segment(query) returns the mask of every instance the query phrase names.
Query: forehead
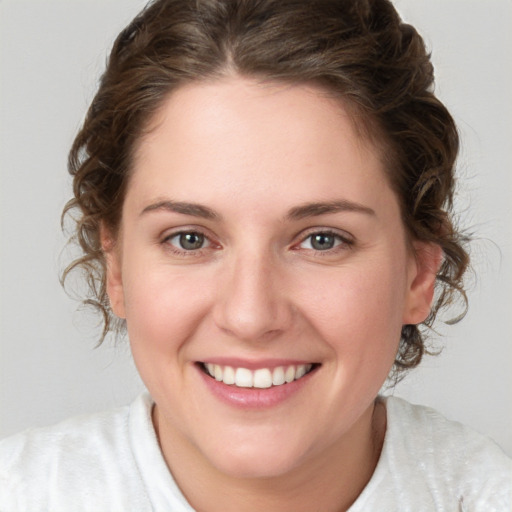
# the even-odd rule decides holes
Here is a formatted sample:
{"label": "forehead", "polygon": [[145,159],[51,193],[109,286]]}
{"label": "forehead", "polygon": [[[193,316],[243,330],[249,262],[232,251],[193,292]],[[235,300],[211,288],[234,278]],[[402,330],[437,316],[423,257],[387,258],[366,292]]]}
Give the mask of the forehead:
{"label": "forehead", "polygon": [[147,132],[136,149],[132,182],[142,194],[156,196],[163,194],[166,186],[173,195],[196,196],[215,189],[222,198],[231,185],[238,185],[238,193],[248,197],[266,191],[288,191],[297,202],[310,200],[312,195],[316,195],[315,200],[330,200],[333,190],[360,194],[364,189],[380,189],[386,183],[379,150],[356,130],[349,110],[320,89],[310,86],[260,82],[238,78],[213,82],[189,84],[173,92],[154,117]]}
{"label": "forehead", "polygon": [[[192,82],[181,86],[170,94],[147,124],[137,148],[152,140],[162,132],[158,129],[189,128],[198,135],[209,128],[217,133],[221,133],[222,123],[228,122],[232,128],[235,122],[237,130],[245,126],[269,128],[273,125],[279,131],[286,124],[286,132],[292,134],[294,126],[298,128],[305,127],[310,138],[316,126],[328,123],[342,129],[351,139],[367,149],[377,150],[380,141],[370,140],[370,121],[365,118],[359,109],[347,100],[335,96],[325,88],[311,84],[293,84],[269,80],[259,80],[235,76],[221,78],[216,80]],[[304,122],[297,123],[299,119]]]}

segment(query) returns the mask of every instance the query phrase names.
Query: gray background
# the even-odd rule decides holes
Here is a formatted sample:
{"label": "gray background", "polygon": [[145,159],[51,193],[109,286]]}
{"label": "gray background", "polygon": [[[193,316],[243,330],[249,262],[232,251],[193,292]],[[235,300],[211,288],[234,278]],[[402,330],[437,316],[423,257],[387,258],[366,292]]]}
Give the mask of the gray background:
{"label": "gray background", "polygon": [[[108,49],[117,33],[145,3],[140,0],[0,0],[0,312],[0,437],[30,426],[48,424],[68,416],[128,403],[142,388],[125,345],[107,344],[94,351],[95,317],[75,311],[77,306],[60,288],[57,276],[67,258],[61,254],[65,239],[59,228],[59,215],[69,195],[70,183],[66,171],[66,154],[91,98]],[[464,322],[454,327],[440,326],[446,347],[441,357],[429,358],[393,392],[412,401],[427,404],[493,437],[512,456],[512,336],[508,325],[512,314],[512,104],[509,92],[512,76],[510,63],[512,0],[399,0],[395,3],[405,19],[418,27],[432,52],[438,79],[437,91],[457,120],[464,141],[460,160],[460,196],[458,201],[462,222],[478,235],[472,253],[476,276],[470,289],[470,310]]]}

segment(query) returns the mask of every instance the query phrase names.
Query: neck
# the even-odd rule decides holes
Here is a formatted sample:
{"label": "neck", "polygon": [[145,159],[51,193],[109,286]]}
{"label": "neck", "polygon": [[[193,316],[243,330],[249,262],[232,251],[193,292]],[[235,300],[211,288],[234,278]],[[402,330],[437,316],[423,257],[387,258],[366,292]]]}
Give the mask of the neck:
{"label": "neck", "polygon": [[[191,450],[187,440],[177,437],[160,439],[163,454],[176,482],[193,508],[199,512],[251,512],[264,510],[270,512],[309,512],[314,509],[329,512],[343,512],[353,504],[372,476],[379,458],[386,428],[386,414],[384,405],[378,401],[369,407],[346,436],[335,443],[322,453],[317,454],[286,474],[270,478],[240,478],[224,474],[208,463],[196,449]],[[162,420],[155,406],[153,418],[157,434],[162,431]]]}

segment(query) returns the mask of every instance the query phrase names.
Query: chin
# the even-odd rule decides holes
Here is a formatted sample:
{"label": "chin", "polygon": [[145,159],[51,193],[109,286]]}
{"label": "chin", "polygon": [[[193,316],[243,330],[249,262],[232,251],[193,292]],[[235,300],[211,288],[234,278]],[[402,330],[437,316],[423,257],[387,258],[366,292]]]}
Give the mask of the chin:
{"label": "chin", "polygon": [[[290,473],[302,463],[306,457],[303,447],[288,444],[282,440],[272,440],[263,441],[266,437],[262,435],[256,443],[249,440],[224,444],[220,443],[213,447],[215,451],[209,459],[219,471],[231,477],[249,479],[276,478]],[[223,445],[223,449],[218,448]]]}
{"label": "chin", "polygon": [[242,458],[226,454],[216,467],[220,472],[233,478],[248,479],[268,479],[281,477],[293,471],[297,466],[297,460],[291,457],[283,457],[281,453],[273,457],[267,457],[263,454],[259,453],[252,457],[246,457]]}

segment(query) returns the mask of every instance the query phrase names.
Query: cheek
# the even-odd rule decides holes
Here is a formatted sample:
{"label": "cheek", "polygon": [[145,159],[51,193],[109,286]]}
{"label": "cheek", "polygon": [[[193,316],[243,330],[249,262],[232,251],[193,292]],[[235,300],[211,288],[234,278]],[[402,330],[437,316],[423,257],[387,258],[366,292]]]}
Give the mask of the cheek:
{"label": "cheek", "polygon": [[[142,352],[155,355],[163,360],[174,359],[180,347],[190,336],[195,328],[200,322],[206,311],[207,295],[202,284],[205,278],[184,273],[170,272],[168,268],[157,271],[132,273],[127,269],[125,284],[125,299],[126,319],[129,337],[135,356]],[[144,267],[137,266],[138,270]]]}
{"label": "cheek", "polygon": [[374,264],[340,269],[320,281],[316,275],[308,288],[314,292],[303,300],[306,315],[309,320],[328,342],[332,349],[346,356],[371,364],[380,361],[393,362],[400,338],[402,313],[402,309],[405,299],[405,279],[402,267],[391,264],[384,265]]}

